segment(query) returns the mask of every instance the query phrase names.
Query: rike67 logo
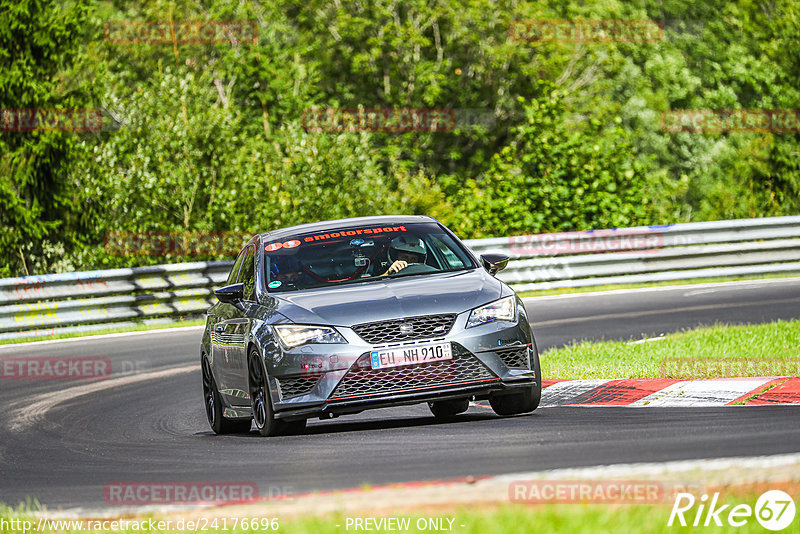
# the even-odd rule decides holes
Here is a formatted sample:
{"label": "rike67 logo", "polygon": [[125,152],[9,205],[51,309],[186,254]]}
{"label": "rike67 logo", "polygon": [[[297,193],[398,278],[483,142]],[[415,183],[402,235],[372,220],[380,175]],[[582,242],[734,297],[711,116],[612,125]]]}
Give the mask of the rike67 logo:
{"label": "rike67 logo", "polygon": [[757,500],[754,508],[747,504],[720,504],[719,499],[720,493],[714,493],[710,500],[708,494],[703,494],[698,500],[692,493],[678,493],[668,521],[668,526],[716,526],[720,527],[726,524],[731,527],[742,527],[754,518],[764,528],[771,531],[781,531],[792,525],[795,518],[796,510],[794,500],[786,493],[779,490],[771,490],[762,494]]}

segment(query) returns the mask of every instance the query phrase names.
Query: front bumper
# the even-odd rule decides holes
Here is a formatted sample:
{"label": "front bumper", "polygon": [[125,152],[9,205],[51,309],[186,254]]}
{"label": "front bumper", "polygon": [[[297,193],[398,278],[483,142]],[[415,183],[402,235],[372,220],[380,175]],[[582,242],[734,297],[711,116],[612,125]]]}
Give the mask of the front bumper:
{"label": "front bumper", "polygon": [[537,380],[521,380],[512,384],[496,379],[489,382],[478,384],[462,384],[450,386],[434,387],[419,391],[410,391],[379,395],[374,397],[356,398],[326,402],[319,406],[308,408],[287,409],[276,413],[276,418],[288,420],[315,417],[323,419],[340,415],[353,414],[369,409],[392,407],[438,401],[468,398],[472,400],[486,400],[491,395],[498,392],[509,392],[522,387],[531,387],[537,384]]}
{"label": "front bumper", "polygon": [[449,342],[453,351],[453,360],[379,370],[372,370],[368,362],[369,353],[379,347],[365,343],[353,331],[346,328],[338,329],[348,341],[347,345],[310,345],[282,355],[283,368],[271,375],[275,416],[287,420],[312,417],[324,418],[342,414],[355,413],[368,409],[461,398],[487,399],[491,394],[517,388],[535,386],[539,379],[533,366],[537,350],[523,310],[515,322],[499,321],[468,329],[463,328],[468,314],[458,316],[449,334],[440,338],[419,340],[412,343]]}

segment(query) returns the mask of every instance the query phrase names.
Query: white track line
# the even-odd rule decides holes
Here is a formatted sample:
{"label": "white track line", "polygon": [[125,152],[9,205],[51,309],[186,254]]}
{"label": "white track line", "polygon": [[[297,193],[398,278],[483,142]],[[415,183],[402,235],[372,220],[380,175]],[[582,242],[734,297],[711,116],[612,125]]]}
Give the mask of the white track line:
{"label": "white track line", "polygon": [[554,295],[533,296],[525,297],[523,300],[539,301],[544,300],[557,300],[575,298],[626,294],[648,292],[674,291],[679,290],[696,290],[708,288],[750,289],[744,286],[756,286],[768,285],[778,283],[795,283],[800,282],[800,277],[792,277],[788,278],[783,278],[721,282],[676,285],[608,290],[592,291]]}
{"label": "white track line", "polygon": [[717,458],[657,462],[604,465],[576,468],[564,468],[545,471],[519,473],[495,476],[490,480],[501,481],[508,481],[532,479],[595,479],[600,480],[610,478],[643,476],[647,475],[654,476],[699,471],[730,470],[728,469],[741,470],[746,468],[767,469],[788,466],[800,465],[800,453],[792,453],[766,456]]}
{"label": "white track line", "polygon": [[105,334],[90,335],[59,339],[18,343],[0,344],[0,350],[10,348],[14,348],[72,342],[83,342],[113,338],[143,335],[149,334],[150,335],[164,333],[184,332],[196,330],[201,331],[205,325],[195,325],[197,326],[171,327],[148,330]]}
{"label": "white track line", "polygon": [[540,321],[534,321],[530,323],[534,330],[544,326],[559,325],[577,323],[601,319],[607,320],[612,319],[634,319],[646,316],[655,316],[685,312],[707,310],[716,310],[747,307],[760,303],[771,304],[800,303],[800,297],[797,296],[784,299],[763,301],[744,300],[722,304],[715,304],[688,306],[677,308],[644,310],[580,316]]}
{"label": "white track line", "polygon": [[[449,502],[457,504],[459,493],[464,489],[479,492],[480,497],[476,502],[508,502],[508,485],[514,482],[540,480],[575,480],[603,482],[613,480],[654,480],[686,487],[701,486],[709,476],[718,478],[720,472],[728,474],[728,478],[719,479],[723,483],[730,478],[733,483],[750,483],[776,480],[775,472],[795,472],[800,463],[800,453],[765,456],[717,458],[656,462],[604,465],[515,473],[493,476],[470,483],[466,482],[451,483],[434,480],[399,483],[391,490],[392,502],[412,502],[421,492],[441,504],[441,492],[445,491]],[[164,505],[160,506],[136,507],[77,508],[35,512],[33,517],[60,518],[110,518],[122,515],[143,516],[149,514],[163,514],[205,509],[227,511],[224,507],[212,507],[201,505]],[[289,506],[307,511],[328,509],[339,510],[344,502],[350,502],[364,495],[373,500],[380,497],[386,498],[387,487],[361,489],[355,494],[348,494],[349,489],[343,488],[341,493],[331,492],[326,495],[305,494],[296,496],[288,502]],[[255,509],[227,508],[235,517],[251,517],[263,512],[268,501],[260,501]],[[281,500],[270,503],[273,513],[280,514]],[[436,482],[444,482],[448,486],[443,490]],[[786,476],[781,474],[777,480],[784,480]],[[432,487],[438,492],[430,493]]]}

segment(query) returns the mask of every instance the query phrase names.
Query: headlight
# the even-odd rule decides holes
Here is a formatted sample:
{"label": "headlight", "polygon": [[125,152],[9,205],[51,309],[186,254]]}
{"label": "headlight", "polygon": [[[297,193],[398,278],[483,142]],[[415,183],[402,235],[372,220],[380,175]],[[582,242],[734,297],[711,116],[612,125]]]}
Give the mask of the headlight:
{"label": "headlight", "polygon": [[333,328],[329,327],[305,325],[274,325],[274,329],[280,341],[285,348],[289,349],[306,344],[313,343],[339,343],[343,344],[347,341]]}
{"label": "headlight", "polygon": [[470,328],[476,326],[497,320],[513,321],[516,316],[516,299],[513,295],[498,300],[478,308],[472,310],[466,324],[466,328]]}

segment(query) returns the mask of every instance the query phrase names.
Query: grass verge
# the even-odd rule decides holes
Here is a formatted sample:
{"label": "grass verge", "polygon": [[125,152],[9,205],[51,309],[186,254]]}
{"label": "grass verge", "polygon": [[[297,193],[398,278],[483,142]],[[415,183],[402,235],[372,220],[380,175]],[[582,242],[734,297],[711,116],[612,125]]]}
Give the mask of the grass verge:
{"label": "grass verge", "polygon": [[[694,527],[668,526],[672,503],[648,505],[634,504],[541,504],[535,505],[509,504],[498,506],[474,506],[467,509],[461,508],[448,515],[431,510],[431,515],[406,514],[391,516],[408,524],[407,530],[376,528],[375,523],[368,530],[375,532],[429,532],[441,530],[462,534],[477,534],[550,532],[576,534],[587,534],[621,532],[655,533],[676,532],[698,532]],[[277,532],[296,534],[335,534],[366,530],[353,528],[354,516],[335,515],[319,517],[309,516],[284,520],[269,515],[245,520],[245,528],[241,527],[241,522],[235,518],[226,518],[225,523],[219,517],[216,523],[209,519],[200,529],[190,529],[178,530],[173,527],[180,519],[172,518],[168,529],[130,528],[130,524],[135,520],[139,526],[148,524],[140,518],[129,520],[127,529],[104,528],[93,520],[51,520],[41,523],[39,519],[28,514],[7,509],[0,511],[0,532],[22,534],[28,520],[29,531],[44,534],[59,532],[67,533],[90,532],[190,532],[194,531],[223,532],[235,534]],[[745,534],[764,531],[755,518],[751,516],[746,524],[732,530]],[[756,494],[745,498],[733,496],[724,501],[727,505],[744,504],[753,507],[757,499]],[[703,533],[731,532],[732,527],[723,523],[723,527],[699,527]],[[687,517],[689,525],[694,518],[693,514]],[[277,528],[270,527],[270,519],[278,519],[271,524]],[[725,513],[720,518],[724,522],[727,518]],[[372,520],[379,521],[380,517],[372,516]],[[109,519],[105,525],[112,525]],[[354,517],[364,517],[363,513]],[[351,521],[348,529],[348,516]]]}
{"label": "grass verge", "polygon": [[739,376],[800,376],[800,349],[797,342],[800,337],[800,320],[753,325],[735,326],[718,325],[667,335],[663,337],[630,342],[583,342],[544,352],[541,356],[542,376],[546,378],[580,379],[625,378],[715,378]]}
{"label": "grass verge", "polygon": [[[553,504],[547,505],[505,505],[495,509],[483,510],[460,510],[451,516],[443,516],[445,530],[460,534],[523,533],[546,532],[577,534],[615,533],[620,532],[655,533],[697,531],[697,529],[667,526],[671,507],[662,505],[629,505]],[[341,515],[331,518],[311,518],[287,523],[285,530],[282,525],[280,531],[301,534],[338,534],[346,532],[346,518]],[[411,527],[405,532],[430,532],[438,529],[433,528],[417,529],[417,520],[423,523],[428,519],[437,519],[437,516],[409,516]],[[754,518],[745,525],[735,529],[737,533],[765,532]],[[731,532],[731,526],[704,528],[703,533]],[[396,532],[396,530],[376,530],[380,532]],[[750,506],[755,502],[755,498],[748,501]],[[452,519],[451,531],[447,522]],[[351,525],[350,532],[355,530]]]}

